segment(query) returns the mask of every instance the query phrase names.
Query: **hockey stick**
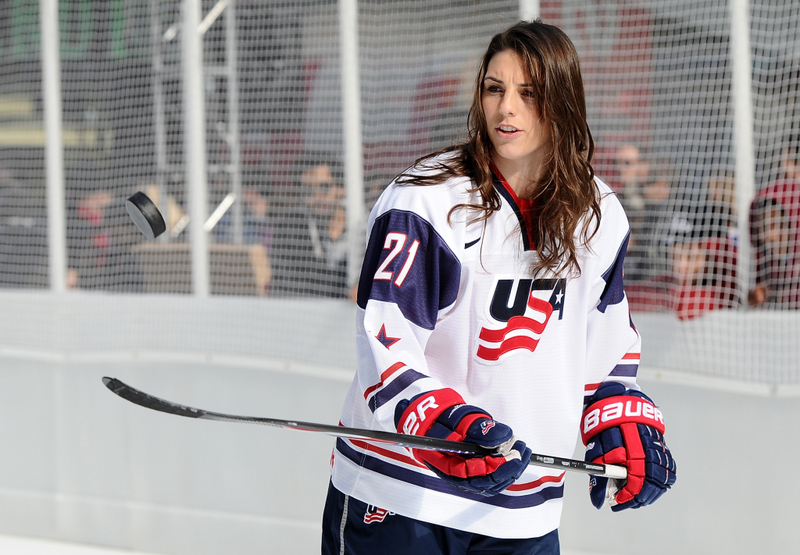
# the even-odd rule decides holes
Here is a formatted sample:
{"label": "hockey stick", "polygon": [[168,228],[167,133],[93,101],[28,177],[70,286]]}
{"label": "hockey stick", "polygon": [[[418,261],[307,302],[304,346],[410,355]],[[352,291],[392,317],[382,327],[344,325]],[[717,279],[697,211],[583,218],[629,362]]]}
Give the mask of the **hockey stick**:
{"label": "hockey stick", "polygon": [[[416,436],[382,431],[305,422],[256,417],[232,415],[204,410],[181,405],[147,394],[128,385],[115,378],[104,377],[103,382],[109,390],[126,400],[146,408],[170,414],[192,418],[221,421],[250,423],[303,431],[322,432],[336,437],[394,444],[410,448],[434,450],[462,454],[477,454],[486,453],[485,449],[470,443],[445,440],[423,436]],[[627,478],[627,469],[623,466],[587,463],[579,460],[534,454],[529,463],[533,465],[581,472],[597,476],[621,479]]]}

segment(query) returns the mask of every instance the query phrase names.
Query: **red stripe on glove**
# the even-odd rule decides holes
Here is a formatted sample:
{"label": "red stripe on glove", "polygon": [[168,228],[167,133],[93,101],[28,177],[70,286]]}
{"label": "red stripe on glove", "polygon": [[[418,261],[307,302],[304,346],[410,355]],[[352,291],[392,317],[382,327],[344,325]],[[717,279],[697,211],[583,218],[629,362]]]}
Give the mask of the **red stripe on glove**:
{"label": "red stripe on glove", "polygon": [[400,417],[397,428],[403,434],[424,436],[435,422],[439,415],[454,406],[465,404],[464,400],[455,390],[447,388],[431,391],[430,393],[421,395],[410,404]]}
{"label": "red stripe on glove", "polygon": [[490,455],[482,457],[466,458],[462,456],[427,450],[415,450],[414,453],[416,458],[421,461],[428,463],[443,472],[451,476],[464,479],[489,475],[496,471],[500,466],[507,462],[505,458],[501,455]]}

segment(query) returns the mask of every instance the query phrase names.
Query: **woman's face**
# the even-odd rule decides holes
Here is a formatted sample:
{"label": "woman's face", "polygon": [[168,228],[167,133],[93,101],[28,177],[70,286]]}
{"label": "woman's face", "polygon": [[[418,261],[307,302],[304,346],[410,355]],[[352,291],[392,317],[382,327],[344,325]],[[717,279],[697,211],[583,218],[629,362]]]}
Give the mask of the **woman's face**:
{"label": "woman's face", "polygon": [[676,279],[679,284],[694,284],[699,282],[702,278],[705,271],[707,254],[703,248],[699,243],[695,242],[686,244],[678,243],[674,245],[672,249],[673,269]]}
{"label": "woman's face", "polygon": [[321,164],[313,168],[305,171],[301,176],[301,185],[310,189],[310,194],[306,199],[306,203],[316,214],[321,216],[330,214],[339,205],[344,195],[343,187],[336,183],[332,174],[329,164]]}
{"label": "woman's face", "polygon": [[492,159],[502,174],[507,178],[514,174],[521,174],[530,179],[538,177],[543,162],[551,150],[550,129],[545,125],[537,108],[533,85],[518,55],[511,51],[503,51],[493,56],[488,65],[483,84],[481,101],[486,120],[488,134],[494,148]]}

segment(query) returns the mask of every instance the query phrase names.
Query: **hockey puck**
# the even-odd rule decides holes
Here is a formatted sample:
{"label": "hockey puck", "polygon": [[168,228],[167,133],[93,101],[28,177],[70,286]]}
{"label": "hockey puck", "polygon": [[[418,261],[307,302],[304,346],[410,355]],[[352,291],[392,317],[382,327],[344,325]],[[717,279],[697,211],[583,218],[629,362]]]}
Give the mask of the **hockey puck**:
{"label": "hockey puck", "polygon": [[126,209],[138,229],[149,239],[153,239],[163,233],[166,229],[166,224],[163,217],[156,206],[150,198],[142,192],[137,192],[126,201]]}

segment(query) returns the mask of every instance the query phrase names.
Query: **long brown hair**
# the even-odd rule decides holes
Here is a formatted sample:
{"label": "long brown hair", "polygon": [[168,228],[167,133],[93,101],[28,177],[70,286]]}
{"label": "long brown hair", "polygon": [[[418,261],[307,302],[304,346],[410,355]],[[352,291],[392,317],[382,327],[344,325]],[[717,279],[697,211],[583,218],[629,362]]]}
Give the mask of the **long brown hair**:
{"label": "long brown hair", "polygon": [[465,207],[480,211],[476,219],[485,220],[501,207],[501,199],[494,187],[490,166],[492,147],[482,106],[483,83],[490,60],[498,53],[510,51],[518,55],[531,78],[538,110],[550,131],[552,149],[540,178],[531,187],[534,208],[532,233],[539,256],[532,269],[534,276],[545,269],[558,273],[563,271],[580,273],[576,252],[575,233],[584,215],[589,215],[580,237],[580,244],[587,244],[599,229],[600,209],[591,161],[594,153],[594,142],[587,122],[584,90],[577,51],[567,35],[557,27],[537,21],[520,22],[493,37],[485,53],[476,79],[472,104],[469,112],[467,141],[418,159],[417,164],[426,163],[429,168],[433,158],[444,152],[452,152],[452,156],[440,158],[433,170],[422,177],[408,170],[397,177],[400,184],[430,185],[458,176],[467,176],[473,180],[482,200],[481,205],[458,205],[450,211]]}

